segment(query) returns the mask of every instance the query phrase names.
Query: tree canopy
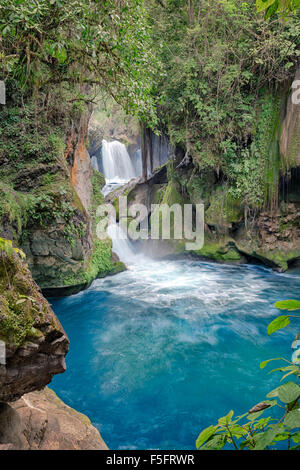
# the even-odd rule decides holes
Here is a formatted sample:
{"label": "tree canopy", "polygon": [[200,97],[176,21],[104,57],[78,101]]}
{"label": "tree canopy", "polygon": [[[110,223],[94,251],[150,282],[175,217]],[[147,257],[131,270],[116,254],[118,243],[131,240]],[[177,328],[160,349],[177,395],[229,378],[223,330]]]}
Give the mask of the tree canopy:
{"label": "tree canopy", "polygon": [[76,90],[79,96],[91,85],[96,85],[105,90],[126,108],[132,112],[139,110],[141,116],[150,116],[150,120],[154,118],[151,92],[153,75],[156,71],[151,52],[147,14],[141,0],[4,0],[0,4],[0,27],[1,35],[0,50],[2,79],[6,80],[8,85],[28,95],[47,90],[47,87],[65,85]]}

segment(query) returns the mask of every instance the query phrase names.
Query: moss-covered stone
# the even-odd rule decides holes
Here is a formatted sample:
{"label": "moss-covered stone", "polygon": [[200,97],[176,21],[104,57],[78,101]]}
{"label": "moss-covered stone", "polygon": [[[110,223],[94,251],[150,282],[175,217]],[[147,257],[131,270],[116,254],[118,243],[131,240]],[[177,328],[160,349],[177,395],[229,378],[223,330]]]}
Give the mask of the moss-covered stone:
{"label": "moss-covered stone", "polygon": [[203,257],[212,260],[220,262],[235,263],[242,263],[246,261],[244,256],[239,252],[235,245],[233,241],[226,240],[222,241],[220,240],[214,241],[210,240],[206,240],[202,249],[200,250],[194,250],[192,253],[200,257]]}
{"label": "moss-covered stone", "polygon": [[0,254],[0,338],[6,345],[6,366],[1,368],[0,381],[0,401],[12,401],[33,390],[41,388],[51,381],[53,374],[63,372],[65,368],[64,358],[68,349],[68,340],[59,322],[33,280],[27,266],[21,259],[15,250],[11,251],[2,246]]}
{"label": "moss-covered stone", "polygon": [[209,201],[209,206],[205,213],[205,221],[208,225],[212,225],[218,227],[220,231],[224,231],[230,227],[232,227],[232,224],[240,222],[243,218],[243,209],[240,201],[233,198],[229,191],[228,187],[222,186],[218,186],[215,190],[211,195]]}

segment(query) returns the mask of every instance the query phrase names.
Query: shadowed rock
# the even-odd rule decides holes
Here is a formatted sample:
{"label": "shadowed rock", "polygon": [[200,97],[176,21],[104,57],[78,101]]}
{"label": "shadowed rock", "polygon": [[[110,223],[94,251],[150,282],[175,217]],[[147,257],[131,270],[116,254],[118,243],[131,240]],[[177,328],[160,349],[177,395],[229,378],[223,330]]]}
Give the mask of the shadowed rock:
{"label": "shadowed rock", "polygon": [[0,262],[0,340],[5,343],[6,364],[0,364],[0,402],[7,402],[17,400],[23,395],[34,390],[39,390],[49,383],[54,375],[65,371],[65,356],[68,351],[69,341],[60,323],[46,300],[42,295],[37,285],[33,280],[27,265],[14,253],[9,255],[1,251]]}

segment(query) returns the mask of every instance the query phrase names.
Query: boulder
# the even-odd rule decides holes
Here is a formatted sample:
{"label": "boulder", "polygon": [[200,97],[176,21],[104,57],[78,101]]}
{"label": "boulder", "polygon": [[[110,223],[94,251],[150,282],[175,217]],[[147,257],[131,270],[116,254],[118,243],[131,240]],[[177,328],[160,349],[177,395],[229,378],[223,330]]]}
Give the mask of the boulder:
{"label": "boulder", "polygon": [[107,446],[101,437],[98,431],[91,423],[89,418],[71,408],[62,402],[52,390],[46,388],[42,391],[36,391],[25,395],[16,402],[7,404],[0,404],[0,450],[107,450]]}

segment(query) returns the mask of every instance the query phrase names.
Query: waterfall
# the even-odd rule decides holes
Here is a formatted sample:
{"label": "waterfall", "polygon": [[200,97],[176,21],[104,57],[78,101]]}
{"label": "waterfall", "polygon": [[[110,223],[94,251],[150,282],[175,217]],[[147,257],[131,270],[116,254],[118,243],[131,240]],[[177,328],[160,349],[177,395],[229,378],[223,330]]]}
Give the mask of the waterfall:
{"label": "waterfall", "polygon": [[137,256],[132,245],[126,234],[122,228],[119,224],[112,224],[108,226],[107,231],[108,235],[111,237],[113,244],[112,250],[118,255],[121,261],[127,264],[130,264],[134,262]]}
{"label": "waterfall", "polygon": [[135,177],[135,171],[125,145],[117,141],[108,142],[104,139],[102,142],[102,158],[103,168],[105,179],[109,181],[114,180],[122,181],[126,182]]}

